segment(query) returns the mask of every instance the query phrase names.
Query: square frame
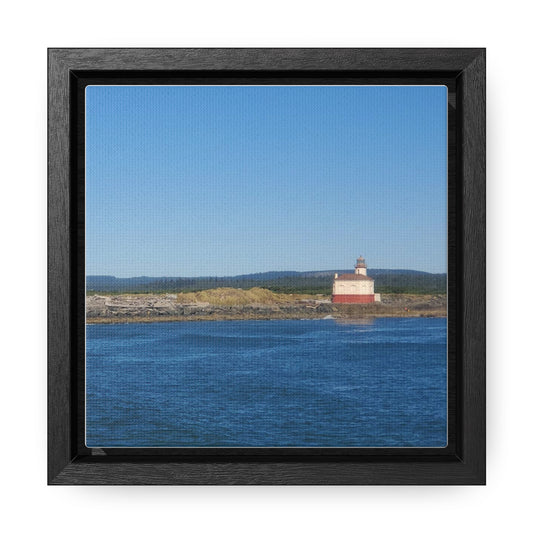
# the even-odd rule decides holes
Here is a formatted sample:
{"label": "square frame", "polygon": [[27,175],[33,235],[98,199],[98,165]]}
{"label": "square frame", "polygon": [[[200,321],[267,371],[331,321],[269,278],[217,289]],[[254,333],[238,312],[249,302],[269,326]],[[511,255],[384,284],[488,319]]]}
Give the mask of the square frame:
{"label": "square frame", "polygon": [[[48,484],[485,484],[485,49],[50,49],[48,56],[48,366]],[[420,79],[446,80],[455,87],[456,101],[452,131],[453,157],[448,162],[454,178],[449,183],[449,289],[450,329],[453,333],[454,369],[450,389],[454,434],[453,445],[445,449],[277,449],[235,449],[89,450],[80,444],[80,421],[83,414],[79,391],[83,370],[79,357],[84,351],[84,259],[83,167],[80,163],[80,93],[87,81],[112,78],[147,83],[162,79],[173,85],[178,78],[184,85],[194,80],[231,80],[248,84],[255,80],[292,80],[313,79],[317,85],[333,80],[343,84],[355,79],[360,83],[403,79],[415,84]]]}

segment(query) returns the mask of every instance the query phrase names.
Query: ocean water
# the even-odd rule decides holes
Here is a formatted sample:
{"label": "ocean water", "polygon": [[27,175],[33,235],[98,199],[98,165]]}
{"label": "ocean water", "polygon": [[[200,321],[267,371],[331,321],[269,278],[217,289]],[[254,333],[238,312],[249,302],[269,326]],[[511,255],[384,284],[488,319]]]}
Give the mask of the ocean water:
{"label": "ocean water", "polygon": [[88,325],[86,341],[86,445],[92,447],[444,447],[447,441],[447,379],[446,318],[380,318],[372,321],[349,323],[327,320],[174,322],[167,323]]}

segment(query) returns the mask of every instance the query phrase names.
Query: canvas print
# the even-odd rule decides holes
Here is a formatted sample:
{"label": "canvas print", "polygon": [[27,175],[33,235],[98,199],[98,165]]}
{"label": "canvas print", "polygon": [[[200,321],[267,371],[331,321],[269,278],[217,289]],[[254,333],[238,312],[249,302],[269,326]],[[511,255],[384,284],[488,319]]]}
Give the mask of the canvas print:
{"label": "canvas print", "polygon": [[203,85],[129,86],[90,85],[85,92],[86,299],[85,442],[89,448],[325,447],[440,448],[447,446],[447,121],[448,95],[446,86]]}

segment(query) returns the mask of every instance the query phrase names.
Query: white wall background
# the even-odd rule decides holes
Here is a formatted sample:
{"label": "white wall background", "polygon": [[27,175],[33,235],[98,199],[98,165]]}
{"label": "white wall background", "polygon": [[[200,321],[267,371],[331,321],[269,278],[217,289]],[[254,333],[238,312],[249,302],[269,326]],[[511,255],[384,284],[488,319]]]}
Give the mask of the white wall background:
{"label": "white wall background", "polygon": [[[1,179],[0,212],[2,233],[1,288],[1,409],[2,453],[1,480],[2,524],[5,531],[105,532],[110,531],[350,531],[468,531],[492,529],[521,532],[531,526],[531,461],[528,454],[533,440],[530,408],[533,370],[533,352],[530,346],[531,296],[527,283],[531,281],[532,122],[531,17],[527,17],[526,2],[511,0],[506,2],[458,1],[431,3],[426,0],[336,1],[199,1],[193,2],[92,0],[88,1],[6,2],[1,9]],[[488,483],[487,487],[210,487],[46,487],[46,378],[46,47],[98,47],[263,46],[365,47],[486,46],[488,50],[488,347]],[[505,283],[497,283],[497,270],[503,259],[507,268]]]}

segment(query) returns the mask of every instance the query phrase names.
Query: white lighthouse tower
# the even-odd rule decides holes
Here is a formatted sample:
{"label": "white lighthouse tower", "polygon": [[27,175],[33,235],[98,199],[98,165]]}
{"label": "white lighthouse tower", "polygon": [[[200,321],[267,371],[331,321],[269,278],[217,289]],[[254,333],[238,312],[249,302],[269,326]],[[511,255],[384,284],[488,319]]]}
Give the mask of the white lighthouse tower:
{"label": "white lighthouse tower", "polygon": [[357,260],[357,262],[355,266],[355,272],[356,276],[358,274],[363,276],[367,276],[367,269],[365,260],[361,255]]}

